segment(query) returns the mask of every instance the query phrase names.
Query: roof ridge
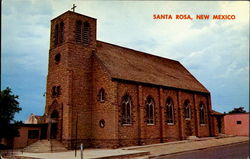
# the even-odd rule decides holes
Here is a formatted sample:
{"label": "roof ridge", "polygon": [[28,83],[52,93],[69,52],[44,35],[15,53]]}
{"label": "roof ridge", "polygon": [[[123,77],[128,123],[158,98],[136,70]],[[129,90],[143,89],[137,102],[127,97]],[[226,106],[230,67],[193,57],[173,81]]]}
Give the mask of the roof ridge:
{"label": "roof ridge", "polygon": [[164,57],[156,55],[141,51],[137,50],[122,46],[106,42],[98,40],[96,41],[99,42],[103,43],[117,47],[124,49],[126,49],[139,53],[149,56],[155,57],[156,58],[163,59],[175,62],[180,63],[179,61]]}
{"label": "roof ridge", "polygon": [[194,81],[195,79],[197,83],[198,82],[203,88],[207,90],[207,92],[209,92],[205,86],[198,80],[196,78],[188,69],[185,69],[187,68],[183,66],[182,63],[179,62],[182,67],[194,78]]}
{"label": "roof ridge", "polygon": [[[93,53],[94,58],[96,58],[98,62],[101,66],[102,67],[103,66],[109,75],[112,76],[112,73],[111,72],[103,62],[98,56],[96,53]],[[97,49],[97,51],[98,51],[98,50]]]}
{"label": "roof ridge", "polygon": [[209,93],[211,93],[178,61],[167,58],[154,55],[140,51],[113,44],[107,43],[108,42],[97,41],[97,50],[96,55],[103,64],[108,71],[109,69],[109,73],[112,77],[112,78],[132,81],[136,81],[144,83],[159,85],[194,91]]}

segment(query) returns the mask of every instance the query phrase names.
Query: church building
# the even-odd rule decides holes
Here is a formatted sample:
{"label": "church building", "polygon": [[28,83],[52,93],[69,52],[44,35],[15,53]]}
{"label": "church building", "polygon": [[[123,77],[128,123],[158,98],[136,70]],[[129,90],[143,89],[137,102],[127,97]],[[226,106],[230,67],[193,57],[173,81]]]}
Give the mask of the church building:
{"label": "church building", "polygon": [[212,121],[210,117],[212,112],[210,92],[179,62],[171,59],[160,57],[132,49],[101,41],[96,39],[97,19],[90,17],[71,11],[67,11],[51,21],[49,60],[46,93],[45,122],[48,123],[47,134],[47,138],[52,139],[56,139],[62,143],[66,148],[71,149],[77,144],[83,143],[84,147],[89,147],[114,148],[126,146],[152,144],[186,139],[190,136],[204,137],[213,136],[213,130]]}

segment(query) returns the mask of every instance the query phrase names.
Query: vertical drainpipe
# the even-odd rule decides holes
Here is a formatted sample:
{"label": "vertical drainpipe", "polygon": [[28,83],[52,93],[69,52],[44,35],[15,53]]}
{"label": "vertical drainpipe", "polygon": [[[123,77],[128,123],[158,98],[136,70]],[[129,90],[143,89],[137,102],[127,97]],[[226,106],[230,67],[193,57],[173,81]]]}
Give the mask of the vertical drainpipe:
{"label": "vertical drainpipe", "polygon": [[195,135],[198,136],[199,136],[199,129],[198,131],[199,127],[198,129],[199,125],[198,119],[198,115],[197,111],[198,113],[196,100],[196,95],[197,94],[193,93],[194,108],[194,112],[195,124]]}
{"label": "vertical drainpipe", "polygon": [[74,134],[73,131],[74,131],[73,126],[73,114],[74,116],[73,107],[74,109],[72,96],[73,90],[73,72],[72,70],[68,70],[69,74],[69,81],[68,79],[69,88],[68,101],[69,99],[68,103],[69,102],[68,106],[70,117],[69,116],[70,122],[68,119],[68,124],[67,122],[69,130],[70,130],[72,131],[68,131],[71,133],[67,136],[70,137],[70,143],[67,142],[68,148],[69,146],[72,150],[74,148],[73,145],[74,147],[73,138],[74,138],[73,135]]}
{"label": "vertical drainpipe", "polygon": [[121,147],[120,133],[120,129],[121,123],[119,121],[121,120],[119,115],[120,115],[119,109],[121,108],[119,106],[120,102],[119,104],[118,93],[118,88],[119,82],[116,82],[116,99],[117,111],[116,109],[117,114],[116,114],[118,122],[117,120],[117,138],[118,140],[117,147]]}
{"label": "vertical drainpipe", "polygon": [[138,131],[138,140],[137,141],[138,145],[141,145],[141,128],[140,124],[141,122],[140,107],[140,85],[137,85],[137,115],[138,121],[137,119],[138,123],[138,129],[137,127]]}
{"label": "vertical drainpipe", "polygon": [[210,92],[207,96],[207,108],[206,106],[207,110],[207,114],[208,122],[209,132],[209,136],[213,136],[212,130],[211,127],[211,122],[212,124],[211,120],[212,116],[211,117],[212,108],[211,103],[211,99]]}
{"label": "vertical drainpipe", "polygon": [[139,139],[138,144],[143,145],[144,143],[144,141],[143,141],[145,137],[144,134],[145,136],[144,121],[144,114],[143,101],[142,86],[140,85],[138,85],[138,110],[139,108],[138,114],[139,112],[138,121],[138,135]]}
{"label": "vertical drainpipe", "polygon": [[159,122],[160,126],[159,124],[160,132],[160,142],[163,143],[163,124],[164,124],[162,115],[163,101],[163,89],[161,88],[159,88],[159,119],[160,121]]}
{"label": "vertical drainpipe", "polygon": [[60,115],[61,119],[60,123],[61,121],[60,126],[60,130],[61,128],[60,135],[60,141],[62,141],[62,137],[63,131],[62,133],[63,129],[63,104],[61,104],[61,117]]}
{"label": "vertical drainpipe", "polygon": [[177,98],[178,112],[179,126],[179,136],[180,140],[183,140],[183,120],[182,111],[180,97],[180,92],[181,91],[177,90]]}

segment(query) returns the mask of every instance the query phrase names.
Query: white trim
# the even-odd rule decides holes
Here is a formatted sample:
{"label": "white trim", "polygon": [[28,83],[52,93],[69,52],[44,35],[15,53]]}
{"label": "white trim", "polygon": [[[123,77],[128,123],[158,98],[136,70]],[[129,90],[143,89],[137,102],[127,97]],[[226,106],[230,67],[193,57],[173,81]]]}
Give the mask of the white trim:
{"label": "white trim", "polygon": [[156,124],[155,123],[147,123],[148,126],[152,126]]}
{"label": "white trim", "polygon": [[122,126],[132,126],[131,122],[130,124],[125,123],[127,124],[122,124]]}

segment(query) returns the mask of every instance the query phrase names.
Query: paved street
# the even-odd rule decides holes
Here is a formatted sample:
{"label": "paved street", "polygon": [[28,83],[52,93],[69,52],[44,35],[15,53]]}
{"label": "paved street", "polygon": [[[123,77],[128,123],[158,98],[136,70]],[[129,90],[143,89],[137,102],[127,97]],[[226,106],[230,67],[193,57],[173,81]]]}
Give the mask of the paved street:
{"label": "paved street", "polygon": [[[112,159],[123,158],[145,158],[154,158],[158,159],[158,156],[162,156],[160,158],[183,159],[216,159],[246,159],[248,155],[248,147],[249,137],[245,136],[231,136],[233,137],[217,138],[213,137],[194,139],[196,140],[186,140],[164,143],[155,144],[151,145],[137,146],[115,149],[85,149],[83,154],[84,158],[108,158]],[[27,152],[16,154],[16,156],[21,156],[18,158],[26,157],[48,159],[68,159],[72,158],[77,159],[80,159],[80,152],[78,149],[77,153],[77,157],[75,158],[75,152],[73,151],[58,152],[48,153],[29,153]],[[188,152],[181,156],[177,156],[181,153],[183,154],[184,152]],[[226,145],[229,147],[217,147]],[[163,156],[161,155],[169,155],[167,156]]]}
{"label": "paved street", "polygon": [[243,143],[239,143],[223,146],[216,147],[192,151],[181,153],[170,155],[158,157],[154,157],[153,159],[247,159],[247,158],[249,155],[249,142],[245,142]]}

